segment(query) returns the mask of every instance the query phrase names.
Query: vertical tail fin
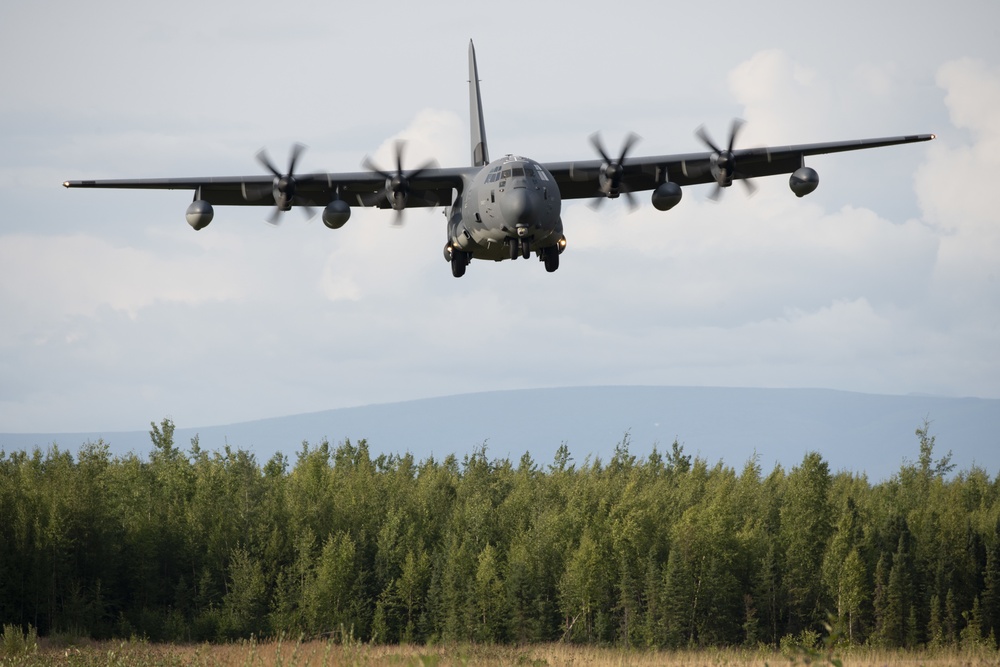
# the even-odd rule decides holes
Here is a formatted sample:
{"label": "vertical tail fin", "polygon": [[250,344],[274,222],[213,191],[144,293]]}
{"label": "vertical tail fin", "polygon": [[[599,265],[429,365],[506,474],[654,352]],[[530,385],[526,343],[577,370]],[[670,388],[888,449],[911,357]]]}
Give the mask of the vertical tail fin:
{"label": "vertical tail fin", "polygon": [[489,162],[488,152],[483,115],[482,104],[474,46],[470,38],[469,55],[470,112],[472,162],[474,166],[483,166]]}

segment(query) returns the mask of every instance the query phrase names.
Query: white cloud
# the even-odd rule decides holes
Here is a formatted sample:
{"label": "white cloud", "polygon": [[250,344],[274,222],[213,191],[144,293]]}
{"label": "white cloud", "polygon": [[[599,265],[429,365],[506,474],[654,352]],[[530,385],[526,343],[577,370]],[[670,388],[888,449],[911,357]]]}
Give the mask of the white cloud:
{"label": "white cloud", "polygon": [[[832,38],[815,33],[816,13],[800,16],[746,6],[719,24],[710,6],[646,4],[641,22],[565,25],[563,8],[534,7],[528,24],[518,7],[483,24],[482,12],[395,8],[378,41],[356,26],[370,24],[369,9],[296,1],[283,10],[307,21],[279,22],[260,5],[188,6],[155,18],[141,7],[103,0],[50,13],[26,4],[0,7],[0,55],[34,54],[0,73],[7,95],[0,104],[0,196],[7,212],[0,235],[0,302],[6,327],[0,337],[0,430],[138,426],[167,414],[192,425],[471,390],[567,384],[621,383],[822,386],[854,390],[999,395],[997,245],[992,176],[997,170],[997,60],[989,21],[959,11],[931,22],[868,3],[860,26],[842,7],[822,14]],[[439,209],[408,211],[403,228],[392,226],[393,212],[355,209],[346,227],[332,232],[292,211],[277,230],[263,223],[264,208],[220,207],[211,227],[195,234],[182,220],[188,194],[62,190],[63,178],[260,174],[252,153],[265,144],[280,165],[292,140],[310,144],[301,170],[356,171],[366,152],[388,169],[396,137],[407,140],[407,168],[433,157],[446,166],[469,164],[465,51],[468,37],[476,38],[492,154],[513,151],[548,160],[591,158],[587,135],[599,127],[612,151],[629,129],[645,136],[635,155],[701,150],[691,132],[702,120],[718,142],[725,141],[731,116],[748,119],[741,146],[937,131],[934,143],[816,158],[824,183],[807,200],[794,198],[784,177],[765,178],[751,200],[736,185],[717,206],[704,200],[711,186],[688,187],[678,208],[661,214],[640,193],[641,209],[627,216],[623,202],[608,202],[597,214],[578,201],[562,209],[570,247],[552,276],[537,262],[476,263],[457,281],[441,257],[445,223]],[[940,64],[958,52],[981,58]],[[84,14],[92,31],[77,30]]]}
{"label": "white cloud", "polygon": [[53,237],[19,234],[4,236],[0,242],[0,294],[6,311],[26,313],[45,321],[53,321],[65,317],[92,316],[103,307],[125,312],[134,317],[138,310],[159,301],[194,304],[233,298],[243,295],[243,289],[233,275],[227,273],[216,260],[202,253],[169,258],[150,250],[112,244],[106,239],[80,234]]}
{"label": "white cloud", "polygon": [[[798,141],[800,137],[815,134],[815,127],[824,125],[833,97],[832,92],[816,71],[796,62],[780,49],[771,49],[757,53],[732,71],[729,77],[730,88],[737,101],[744,106],[747,125],[741,146],[754,145],[765,142],[772,144]],[[726,142],[726,137],[716,136],[716,142]]]}
{"label": "white cloud", "polygon": [[[446,241],[444,207],[412,208],[404,211],[401,225],[394,225],[395,211],[355,207],[348,223],[342,229],[329,232],[332,243],[322,270],[321,289],[330,301],[347,300],[356,301],[365,297],[394,294],[409,290],[414,283],[414,277],[426,270],[431,258],[438,256]],[[466,164],[470,159],[462,155],[461,147],[467,130],[454,112],[426,109],[417,114],[412,122],[398,133],[382,142],[372,156],[372,162],[386,172],[394,171],[396,163],[396,143],[403,142],[403,171],[415,170],[431,161],[439,165]],[[443,259],[432,268],[440,270],[446,266]]]}
{"label": "white cloud", "polygon": [[937,82],[946,91],[945,100],[953,126],[968,133],[942,132],[932,147],[929,159],[917,172],[916,181],[917,193],[927,220],[946,232],[962,231],[988,234],[997,229],[994,206],[990,197],[986,196],[995,186],[995,175],[1000,164],[1000,116],[995,110],[1000,104],[1000,70],[988,67],[979,61],[965,59],[947,63],[938,70]]}
{"label": "white cloud", "polygon": [[967,132],[943,132],[929,153],[928,160],[918,169],[915,180],[918,196],[926,221],[939,232],[940,245],[934,276],[935,299],[930,307],[953,326],[956,318],[972,320],[995,335],[1000,323],[1000,268],[1000,226],[991,194],[995,190],[994,176],[1000,168],[1000,123],[994,110],[1000,102],[1000,69],[989,67],[980,60],[963,59],[945,63],[938,69],[937,81],[946,92],[945,100],[954,126]]}
{"label": "white cloud", "polygon": [[899,75],[899,67],[893,62],[872,63],[866,62],[857,66],[855,70],[855,76],[860,80],[865,94],[883,98],[890,97],[897,91],[896,79]]}

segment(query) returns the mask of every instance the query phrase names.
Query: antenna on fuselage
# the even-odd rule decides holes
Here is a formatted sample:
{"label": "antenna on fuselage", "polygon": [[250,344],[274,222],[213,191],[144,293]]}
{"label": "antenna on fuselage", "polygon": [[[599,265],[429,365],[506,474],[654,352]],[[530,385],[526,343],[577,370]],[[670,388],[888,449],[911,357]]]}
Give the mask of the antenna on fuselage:
{"label": "antenna on fuselage", "polygon": [[481,97],[474,45],[470,38],[469,55],[470,112],[471,145],[472,163],[476,167],[486,165],[489,161]]}

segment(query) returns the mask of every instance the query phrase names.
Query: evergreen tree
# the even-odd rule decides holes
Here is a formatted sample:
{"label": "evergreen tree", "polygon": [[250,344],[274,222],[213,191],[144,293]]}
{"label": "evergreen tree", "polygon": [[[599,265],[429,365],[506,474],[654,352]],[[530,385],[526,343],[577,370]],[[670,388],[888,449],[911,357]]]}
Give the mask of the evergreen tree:
{"label": "evergreen tree", "polygon": [[946,595],[944,619],[943,623],[944,627],[945,639],[949,645],[953,645],[957,642],[959,625],[957,608],[952,589],[949,588]]}
{"label": "evergreen tree", "polygon": [[994,525],[992,540],[987,549],[985,569],[983,573],[984,586],[981,598],[982,630],[988,637],[992,634],[994,638],[1000,634],[1000,519]]}
{"label": "evergreen tree", "polygon": [[551,467],[539,468],[527,454],[518,463],[488,458],[485,445],[461,461],[452,456],[415,462],[409,454],[371,456],[365,441],[302,446],[293,464],[278,454],[262,466],[244,449],[205,450],[195,437],[186,453],[176,446],[172,421],[151,424],[149,455],[112,456],[106,443],[86,443],[75,456],[57,447],[0,454],[0,622],[98,638],[144,636],[152,640],[194,642],[282,632],[379,641],[533,642],[558,640],[663,647],[776,643],[789,631],[815,630],[828,609],[838,612],[849,640],[902,648],[995,642],[1000,575],[1000,496],[996,482],[977,467],[952,476],[949,457],[935,461],[932,436],[920,429],[920,458],[878,484],[846,472],[831,476],[819,454],[810,454],[788,474],[779,466],[763,479],[755,457],[740,472],[685,455],[678,442],[665,455],[634,456],[625,437],[607,464],[589,459],[575,467],[565,444]]}
{"label": "evergreen tree", "polygon": [[678,549],[671,549],[663,576],[662,607],[663,611],[663,644],[669,648],[679,648],[693,641],[694,605],[695,598],[693,578],[685,559]]}
{"label": "evergreen tree", "polygon": [[874,630],[873,637],[876,643],[884,646],[891,642],[893,620],[890,619],[890,613],[888,609],[888,586],[891,566],[884,552],[880,555],[875,569],[874,578],[873,608],[874,614]]}
{"label": "evergreen tree", "polygon": [[491,643],[502,640],[506,618],[504,583],[500,575],[501,565],[498,561],[498,553],[490,543],[478,555],[473,592],[476,611],[476,624],[473,636],[478,641]]}
{"label": "evergreen tree", "polygon": [[867,579],[863,562],[857,548],[853,548],[845,560],[840,572],[838,581],[839,611],[840,617],[846,622],[848,638],[852,644],[855,640],[855,631],[860,621],[862,609],[868,598]]}
{"label": "evergreen tree", "polygon": [[945,645],[945,634],[941,611],[941,601],[939,595],[935,594],[931,597],[930,606],[930,618],[927,629],[928,645],[932,648],[939,648]]}
{"label": "evergreen tree", "polygon": [[223,612],[225,620],[224,632],[227,637],[232,638],[254,634],[259,635],[268,630],[263,622],[266,606],[266,587],[260,562],[244,548],[238,548],[233,551],[229,568],[229,587],[223,601]]}
{"label": "evergreen tree", "polygon": [[828,466],[818,453],[812,452],[805,456],[802,465],[793,469],[788,478],[787,494],[781,512],[781,530],[783,541],[786,545],[784,581],[788,596],[788,632],[795,634],[824,620],[824,610],[827,606],[824,600],[821,575],[823,556],[832,532],[831,511],[829,497],[831,482]]}

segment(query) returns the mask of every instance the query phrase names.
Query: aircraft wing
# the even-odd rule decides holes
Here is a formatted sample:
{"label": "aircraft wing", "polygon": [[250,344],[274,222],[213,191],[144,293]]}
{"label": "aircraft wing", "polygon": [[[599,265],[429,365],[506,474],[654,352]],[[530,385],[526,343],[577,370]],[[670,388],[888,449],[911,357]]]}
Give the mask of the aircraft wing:
{"label": "aircraft wing", "polygon": [[[195,199],[201,199],[215,205],[275,206],[273,193],[274,179],[270,174],[253,176],[143,179],[91,180],[66,181],[62,184],[68,188],[102,188],[170,190],[191,190]],[[295,175],[295,205],[324,206],[338,197],[353,206],[376,206],[380,208],[392,208],[386,193],[386,180],[382,175],[369,171],[351,173],[320,173]],[[451,205],[455,191],[462,191],[465,168],[449,169],[429,168],[422,170],[417,177],[409,179],[409,195],[406,207],[430,207]]]}
{"label": "aircraft wing", "polygon": [[[735,163],[735,179],[791,173],[803,166],[806,156],[858,150],[925,141],[936,138],[934,134],[923,134],[837,142],[802,144],[789,146],[736,149],[732,151]],[[623,188],[633,192],[654,189],[666,180],[682,186],[715,182],[711,167],[713,152],[626,158],[624,162]],[[602,197],[599,180],[603,159],[572,162],[545,163],[544,167],[549,170],[557,181],[563,199]]]}

